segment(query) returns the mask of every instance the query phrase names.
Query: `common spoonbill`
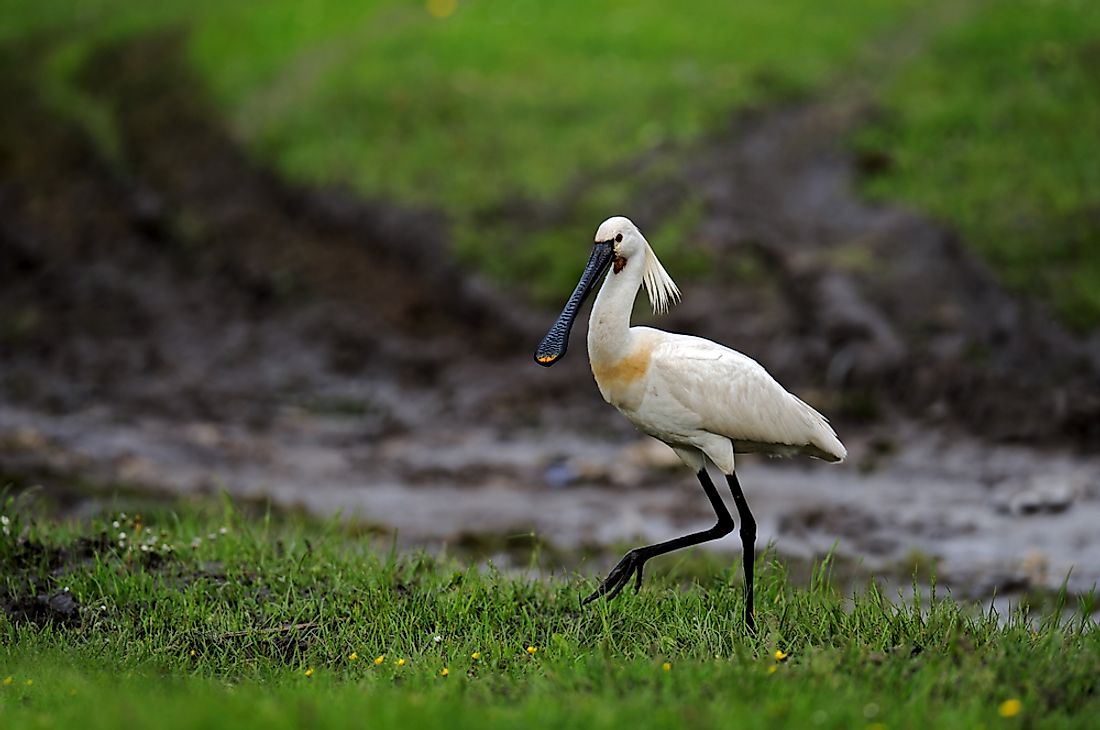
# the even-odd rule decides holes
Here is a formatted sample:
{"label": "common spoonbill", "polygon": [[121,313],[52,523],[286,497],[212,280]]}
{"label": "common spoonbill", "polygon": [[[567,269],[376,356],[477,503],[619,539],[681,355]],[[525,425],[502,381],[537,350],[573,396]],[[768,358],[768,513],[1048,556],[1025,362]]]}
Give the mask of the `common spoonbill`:
{"label": "common spoonbill", "polygon": [[599,226],[590,258],[573,293],[536,351],[535,360],[547,368],[565,356],[569,335],[578,311],[601,277],[610,268],[591,310],[587,340],[590,364],[601,395],[641,431],[668,444],[688,467],[695,471],[718,521],[709,529],[629,551],[583,604],[604,596],[613,600],[634,577],[635,592],[640,588],[645,562],[652,557],[723,537],[733,531],[735,523],[707,473],[708,460],[725,474],[740,519],[745,581],[745,623],[750,630],[755,630],[753,607],[753,572],[755,553],[756,524],[735,473],[735,453],[757,452],[783,456],[805,454],[832,462],[844,460],[847,452],[824,416],[783,388],[760,364],[743,354],[706,339],[643,327],[630,327],[630,315],[639,289],[643,284],[655,313],[663,313],[679,299],[680,292],[637,227],[626,217],[610,217]]}

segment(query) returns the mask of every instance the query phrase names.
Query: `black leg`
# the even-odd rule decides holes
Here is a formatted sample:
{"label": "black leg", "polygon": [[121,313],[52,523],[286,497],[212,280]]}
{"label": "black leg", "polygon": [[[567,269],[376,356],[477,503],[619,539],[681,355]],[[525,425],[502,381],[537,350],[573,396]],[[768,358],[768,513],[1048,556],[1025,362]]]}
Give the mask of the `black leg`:
{"label": "black leg", "polygon": [[633,575],[635,592],[639,589],[642,581],[644,563],[650,558],[686,547],[721,538],[733,531],[735,523],[704,468],[697,475],[717,517],[717,523],[711,528],[653,545],[640,547],[628,552],[612,570],[596,591],[583,600],[582,605],[604,596],[611,600],[621,592]]}
{"label": "black leg", "polygon": [[743,547],[743,557],[745,580],[745,622],[750,631],[755,631],[754,612],[754,576],[755,542],[757,531],[757,526],[754,518],[749,508],[738,480],[734,473],[726,476],[741,522],[740,535]]}

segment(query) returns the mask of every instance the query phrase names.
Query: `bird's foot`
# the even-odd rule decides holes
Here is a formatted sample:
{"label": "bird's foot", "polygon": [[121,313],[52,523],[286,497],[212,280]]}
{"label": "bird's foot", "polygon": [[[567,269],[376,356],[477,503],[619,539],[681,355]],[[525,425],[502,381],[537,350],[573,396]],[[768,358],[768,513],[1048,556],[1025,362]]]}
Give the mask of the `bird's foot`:
{"label": "bird's foot", "polygon": [[634,577],[634,589],[637,594],[642,582],[644,562],[649,558],[638,549],[627,552],[597,589],[582,601],[582,606],[604,596],[610,601],[617,597],[630,581],[631,577]]}

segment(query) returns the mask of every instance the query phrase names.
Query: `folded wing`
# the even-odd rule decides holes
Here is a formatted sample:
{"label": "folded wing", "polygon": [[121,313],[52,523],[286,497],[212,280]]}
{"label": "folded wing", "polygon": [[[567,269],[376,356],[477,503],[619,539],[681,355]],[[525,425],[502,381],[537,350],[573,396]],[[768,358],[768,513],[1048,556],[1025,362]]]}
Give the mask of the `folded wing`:
{"label": "folded wing", "polygon": [[803,453],[833,462],[841,461],[846,455],[846,450],[824,416],[782,387],[759,363],[743,354],[711,341],[695,337],[663,333],[661,341],[653,350],[650,366],[664,393],[675,400],[697,420],[691,426],[732,439],[737,452],[764,452],[784,455]]}

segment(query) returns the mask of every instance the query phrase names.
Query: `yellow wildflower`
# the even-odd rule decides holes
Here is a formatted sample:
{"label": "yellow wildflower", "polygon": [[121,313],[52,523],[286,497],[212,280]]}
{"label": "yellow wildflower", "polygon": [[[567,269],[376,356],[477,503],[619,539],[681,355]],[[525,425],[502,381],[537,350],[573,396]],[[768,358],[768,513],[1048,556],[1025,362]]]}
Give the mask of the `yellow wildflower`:
{"label": "yellow wildflower", "polygon": [[444,19],[453,15],[457,8],[457,0],[427,0],[426,5],[427,12],[434,17],[438,19]]}
{"label": "yellow wildflower", "polygon": [[406,665],[406,661],[404,658],[400,658],[395,662],[398,667],[402,667]]}
{"label": "yellow wildflower", "polygon": [[14,681],[13,677],[11,676],[6,676],[3,681],[3,685],[7,686],[11,685]]}
{"label": "yellow wildflower", "polygon": [[1001,703],[998,709],[998,712],[1001,717],[1010,718],[1019,714],[1022,708],[1022,702],[1018,699],[1012,698]]}
{"label": "yellow wildflower", "polygon": [[538,648],[534,646],[527,646],[526,648],[526,652],[530,655],[534,655],[538,650]]}
{"label": "yellow wildflower", "polygon": [[441,669],[440,674],[441,677],[447,677],[449,674],[449,668],[445,667]]}
{"label": "yellow wildflower", "polygon": [[480,660],[481,656],[481,652],[475,651],[470,655],[472,659],[476,661]]}
{"label": "yellow wildflower", "polygon": [[380,665],[384,663],[385,659],[385,655],[383,654],[375,658],[373,663],[376,665]]}
{"label": "yellow wildflower", "polygon": [[776,665],[772,664],[774,665],[770,665],[767,669],[767,673],[770,675],[776,673],[777,669],[778,669]]}
{"label": "yellow wildflower", "polygon": [[192,658],[193,657],[197,656],[197,651],[193,649],[191,649],[189,654]]}
{"label": "yellow wildflower", "polygon": [[774,659],[778,662],[784,661],[789,655],[780,649],[777,649],[774,654]]}
{"label": "yellow wildflower", "polygon": [[666,672],[670,671],[672,667],[671,663],[666,661],[661,666],[662,670]]}
{"label": "yellow wildflower", "polygon": [[314,668],[310,667],[304,673],[306,677],[312,677],[314,673]]}
{"label": "yellow wildflower", "polygon": [[28,679],[25,681],[25,685],[28,686],[28,687],[33,685],[33,681],[32,679]]}
{"label": "yellow wildflower", "polygon": [[359,660],[359,655],[354,651],[348,656],[348,660],[353,662]]}

